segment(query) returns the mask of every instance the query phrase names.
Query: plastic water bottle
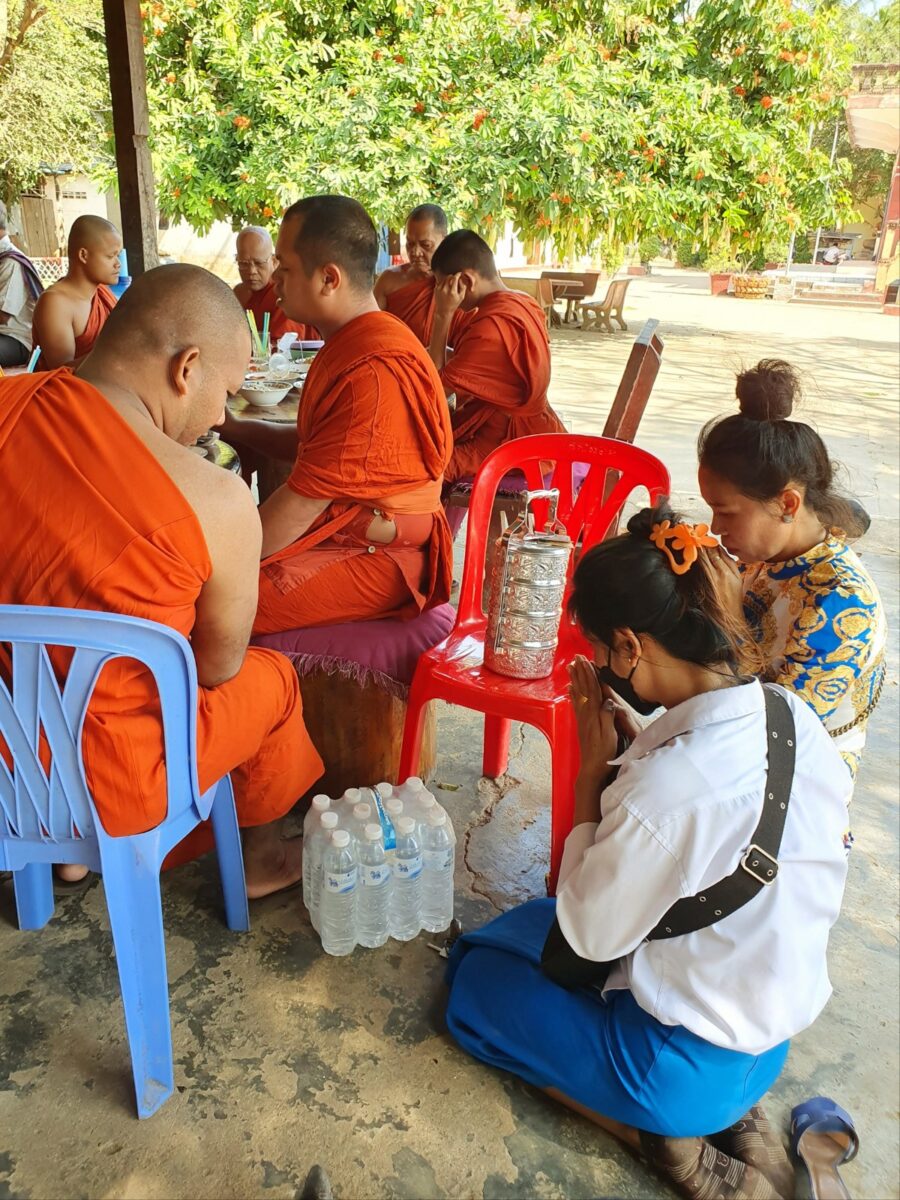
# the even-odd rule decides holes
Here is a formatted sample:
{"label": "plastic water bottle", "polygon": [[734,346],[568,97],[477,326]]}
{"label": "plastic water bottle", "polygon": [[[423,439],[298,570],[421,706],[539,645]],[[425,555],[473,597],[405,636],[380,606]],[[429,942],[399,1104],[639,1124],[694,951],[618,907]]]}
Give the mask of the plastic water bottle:
{"label": "plastic water bottle", "polygon": [[320,907],[323,872],[323,858],[325,850],[330,843],[331,836],[338,826],[338,814],[330,809],[322,813],[318,829],[312,831],[309,847],[311,861],[310,868],[310,894],[308,908],[312,925],[316,931],[320,932]]}
{"label": "plastic water bottle", "polygon": [[340,829],[332,833],[330,846],[326,847],[323,859],[323,876],[320,913],[322,947],[330,956],[342,956],[351,953],[356,943],[356,912],[358,877],[357,859],[348,830]]}
{"label": "plastic water bottle", "polygon": [[310,905],[311,883],[312,857],[309,851],[313,833],[319,826],[322,813],[330,809],[330,798],[322,793],[313,797],[310,807],[304,819],[302,837],[302,893],[304,905],[309,909]]}
{"label": "plastic water bottle", "polygon": [[406,803],[414,802],[425,789],[425,785],[421,777],[411,776],[397,790],[397,795]]}
{"label": "plastic water bottle", "polygon": [[423,864],[421,846],[416,834],[416,822],[412,817],[400,816],[396,824],[397,843],[392,867],[393,885],[390,909],[390,935],[398,941],[408,941],[416,937],[421,928],[421,892]]}
{"label": "plastic water bottle", "polygon": [[352,821],[349,827],[351,833],[359,844],[364,840],[366,826],[373,821],[373,811],[371,805],[367,803],[361,802],[353,806],[352,815]]}
{"label": "plastic water bottle", "polygon": [[385,803],[395,795],[395,790],[393,785],[388,782],[381,782],[377,784],[375,789],[379,794]]}
{"label": "plastic water bottle", "polygon": [[448,826],[447,814],[441,809],[433,807],[421,827],[423,868],[422,877],[421,919],[423,928],[431,933],[447,929],[453,917],[455,849]]}
{"label": "plastic water bottle", "polygon": [[383,841],[383,832],[379,823],[370,823],[365,827],[364,836],[359,846],[359,888],[357,904],[357,939],[359,944],[370,949],[383,945],[387,940],[389,933],[389,911],[392,892],[391,868],[387,861]]}

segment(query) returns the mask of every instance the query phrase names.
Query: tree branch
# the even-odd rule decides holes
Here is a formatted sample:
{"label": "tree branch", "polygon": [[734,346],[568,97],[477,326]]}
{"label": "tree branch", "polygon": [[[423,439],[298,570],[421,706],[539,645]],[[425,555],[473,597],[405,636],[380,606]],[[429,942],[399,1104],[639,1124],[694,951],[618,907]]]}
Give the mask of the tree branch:
{"label": "tree branch", "polygon": [[[46,15],[47,9],[41,4],[40,0],[24,0],[24,4],[15,33],[10,36],[8,32],[3,40],[0,52],[0,75],[9,68],[15,51],[22,45],[29,30]],[[4,10],[6,5],[0,1]],[[8,21],[4,21],[4,25],[8,25]]]}

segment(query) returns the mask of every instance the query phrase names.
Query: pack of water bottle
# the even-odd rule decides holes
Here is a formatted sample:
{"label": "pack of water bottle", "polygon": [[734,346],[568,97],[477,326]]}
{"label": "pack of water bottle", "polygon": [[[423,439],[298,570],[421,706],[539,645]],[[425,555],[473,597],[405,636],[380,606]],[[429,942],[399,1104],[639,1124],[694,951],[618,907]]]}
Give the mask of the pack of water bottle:
{"label": "pack of water bottle", "polygon": [[317,794],[313,799],[303,827],[303,899],[326,953],[336,956],[350,954],[357,944],[374,949],[389,940],[410,941],[423,929],[433,933],[446,929],[452,921],[454,900],[455,834],[448,814],[416,776],[397,787],[385,782],[372,787],[350,788],[338,800]]}

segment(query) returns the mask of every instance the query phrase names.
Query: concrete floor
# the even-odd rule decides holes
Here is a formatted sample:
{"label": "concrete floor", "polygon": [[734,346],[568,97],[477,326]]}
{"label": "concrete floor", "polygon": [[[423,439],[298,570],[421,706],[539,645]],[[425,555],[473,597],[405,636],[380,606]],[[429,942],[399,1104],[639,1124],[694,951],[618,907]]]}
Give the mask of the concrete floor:
{"label": "concrete floor", "polygon": [[[672,1194],[617,1144],[516,1081],[471,1062],[449,1041],[442,1028],[442,964],[421,936],[413,943],[330,961],[311,934],[298,892],[254,905],[252,934],[232,935],[222,926],[214,868],[208,860],[167,876],[165,898],[177,1093],[149,1123],[136,1121],[116,976],[101,888],[60,903],[53,923],[39,934],[15,931],[10,885],[0,885],[0,1198],[294,1198],[312,1162],[328,1167],[338,1199],[466,1197],[506,1198],[665,1197]],[[809,373],[808,418],[815,422],[875,520],[861,548],[887,605],[892,633],[888,685],[874,718],[854,805],[856,839],[844,912],[833,936],[830,959],[835,995],[814,1028],[795,1039],[786,1070],[766,1105],[784,1126],[792,1104],[817,1093],[831,1094],[857,1118],[863,1150],[843,1174],[854,1197],[898,1196],[897,746],[898,348],[896,323],[885,316],[706,297],[703,276],[673,272],[633,283],[626,312],[632,331],[612,336],[555,330],[553,400],[575,430],[599,432],[634,334],[648,315],[660,318],[666,354],[638,441],[668,462],[678,503],[700,516],[694,470],[694,437],[705,418],[732,407],[734,369],[764,356],[785,356]],[[474,715],[445,708],[439,716],[440,753],[434,783],[460,834],[457,880],[458,911],[467,929],[524,898],[542,893],[548,832],[546,746],[533,730],[518,731],[508,775],[496,783],[479,779],[480,730]]]}

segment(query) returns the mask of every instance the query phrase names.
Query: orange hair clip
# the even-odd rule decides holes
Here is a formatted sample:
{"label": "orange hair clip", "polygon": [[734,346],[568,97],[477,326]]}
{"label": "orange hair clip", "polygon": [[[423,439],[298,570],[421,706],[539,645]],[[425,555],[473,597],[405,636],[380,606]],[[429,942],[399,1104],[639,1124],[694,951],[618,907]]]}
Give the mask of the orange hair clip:
{"label": "orange hair clip", "polygon": [[[717,539],[711,535],[707,524],[690,525],[685,523],[672,524],[668,519],[653,526],[650,539],[667,557],[673,573],[680,575],[685,574],[697,560],[700,547],[714,547],[719,544]],[[682,552],[682,558],[680,562],[676,560],[673,550]]]}

